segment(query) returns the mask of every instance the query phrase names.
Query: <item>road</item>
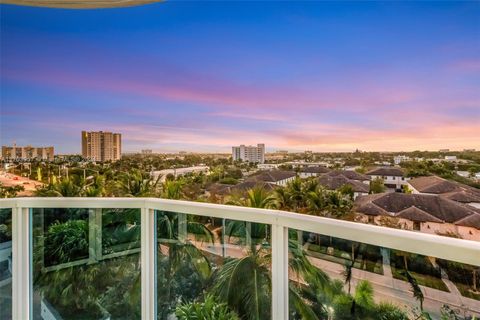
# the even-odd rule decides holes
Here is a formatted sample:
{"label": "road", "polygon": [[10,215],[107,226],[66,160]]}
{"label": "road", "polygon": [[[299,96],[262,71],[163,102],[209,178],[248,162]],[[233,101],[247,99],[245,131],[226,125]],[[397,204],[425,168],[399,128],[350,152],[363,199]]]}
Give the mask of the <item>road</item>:
{"label": "road", "polygon": [[41,182],[9,173],[4,171],[0,171],[0,182],[2,185],[7,187],[21,185],[26,189],[18,193],[18,197],[27,196],[32,196],[38,187],[40,187],[44,184]]}
{"label": "road", "polygon": [[[409,310],[420,305],[414,298],[412,293],[410,284],[404,280],[394,279],[391,275],[391,271],[386,273],[389,275],[382,275],[358,269],[353,269],[352,276],[351,289],[353,293],[357,284],[360,280],[367,280],[373,285],[375,300],[378,302],[389,302],[395,304],[404,309]],[[435,319],[439,319],[441,307],[446,304],[463,313],[480,316],[480,301],[464,297],[458,294],[458,290],[453,290],[453,292],[447,292],[427,287],[420,286],[425,298],[424,303],[424,309]],[[344,280],[344,265],[309,256],[308,257],[312,264],[328,274],[333,279]],[[222,246],[219,244],[212,245],[209,243],[198,242],[191,240],[193,244],[200,249],[219,256],[222,256]],[[243,257],[246,253],[245,248],[237,245],[227,244],[226,256],[238,258]],[[347,284],[344,290],[348,290]],[[295,281],[299,280],[295,276]],[[384,269],[390,270],[390,267]]]}

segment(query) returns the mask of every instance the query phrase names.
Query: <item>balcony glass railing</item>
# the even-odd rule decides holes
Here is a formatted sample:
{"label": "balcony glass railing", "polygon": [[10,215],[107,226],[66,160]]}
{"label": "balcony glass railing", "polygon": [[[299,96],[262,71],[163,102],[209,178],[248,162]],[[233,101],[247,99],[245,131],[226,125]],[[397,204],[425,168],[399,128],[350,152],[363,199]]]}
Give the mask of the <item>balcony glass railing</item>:
{"label": "balcony glass railing", "polygon": [[160,199],[118,198],[20,198],[0,200],[0,315],[0,319],[185,319],[206,311],[215,319],[235,319],[234,313],[242,319],[416,319],[425,311],[434,319],[466,319],[480,315],[480,243],[470,241],[279,211]]}

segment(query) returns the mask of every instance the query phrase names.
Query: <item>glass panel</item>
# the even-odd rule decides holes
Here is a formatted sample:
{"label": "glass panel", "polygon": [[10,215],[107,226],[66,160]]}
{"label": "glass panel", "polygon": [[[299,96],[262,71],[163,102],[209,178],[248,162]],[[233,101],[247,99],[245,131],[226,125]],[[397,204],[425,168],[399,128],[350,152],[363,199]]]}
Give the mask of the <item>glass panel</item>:
{"label": "glass panel", "polygon": [[140,319],[141,304],[140,255],[140,209],[32,209],[33,273],[33,319]]}
{"label": "glass panel", "polygon": [[12,285],[11,287],[12,275],[11,271],[12,263],[12,209],[6,208],[8,209],[0,209],[0,319],[12,319]]}
{"label": "glass panel", "polygon": [[141,236],[140,229],[140,209],[102,209],[102,254],[106,255],[118,252],[123,252],[127,250],[133,250],[135,249],[140,250],[140,240]]}
{"label": "glass panel", "polygon": [[271,230],[269,225],[250,223],[169,212],[156,211],[158,248],[157,253],[157,269],[158,319],[174,319],[174,315],[180,319],[219,319],[224,314],[223,319],[271,319]]}
{"label": "glass panel", "polygon": [[295,230],[289,231],[290,272],[290,319],[449,319],[469,319],[480,314],[480,295],[478,291],[479,282],[478,277],[479,267],[470,266],[410,253],[369,245],[363,243]]}

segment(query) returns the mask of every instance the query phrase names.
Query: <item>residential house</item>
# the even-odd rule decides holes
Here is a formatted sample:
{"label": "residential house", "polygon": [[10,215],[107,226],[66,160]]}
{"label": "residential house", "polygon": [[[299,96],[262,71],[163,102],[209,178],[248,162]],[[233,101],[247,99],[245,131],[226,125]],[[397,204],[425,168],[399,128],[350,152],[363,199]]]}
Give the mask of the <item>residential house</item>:
{"label": "residential house", "polygon": [[447,180],[437,176],[425,176],[412,179],[408,182],[408,188],[415,194],[438,195],[449,199],[455,201],[475,207],[480,209],[480,190],[454,181]]}
{"label": "residential house", "polygon": [[379,178],[384,179],[384,185],[388,188],[397,190],[401,190],[402,186],[406,185],[409,178],[405,177],[404,172],[400,168],[390,167],[381,167],[370,171],[366,173],[372,180]]}
{"label": "residential house", "polygon": [[317,177],[323,174],[330,172],[331,170],[325,167],[321,166],[316,166],[314,167],[305,167],[301,169],[300,168],[299,174],[298,172],[300,178]]}
{"label": "residential house", "polygon": [[354,193],[353,198],[355,199],[359,196],[364,195],[368,195],[369,191],[369,186],[359,181],[350,179],[343,175],[344,174],[339,174],[335,175],[325,174],[318,178],[319,184],[323,186],[329,190],[337,190],[344,186],[350,186]]}
{"label": "residential house", "polygon": [[327,175],[332,176],[342,175],[351,180],[359,181],[360,182],[364,184],[369,185],[370,183],[370,177],[366,175],[359,173],[355,171],[347,170],[338,170],[327,173]]}
{"label": "residential house", "polygon": [[471,240],[480,241],[480,209],[479,209],[436,195],[393,193],[381,193],[357,198],[354,205],[354,211],[357,221],[362,222],[399,228],[427,233],[451,236]]}
{"label": "residential house", "polygon": [[252,176],[247,179],[247,181],[264,182],[272,183],[279,186],[286,186],[288,182],[289,182],[295,179],[297,175],[295,172],[291,171],[275,170],[270,171],[263,171]]}

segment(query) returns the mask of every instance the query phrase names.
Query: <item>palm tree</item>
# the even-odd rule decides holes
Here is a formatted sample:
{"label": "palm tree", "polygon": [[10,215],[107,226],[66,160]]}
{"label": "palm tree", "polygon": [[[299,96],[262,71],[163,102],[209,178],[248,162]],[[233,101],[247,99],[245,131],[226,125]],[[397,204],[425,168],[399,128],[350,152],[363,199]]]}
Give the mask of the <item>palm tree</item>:
{"label": "palm tree", "polygon": [[[263,238],[265,241],[268,237],[268,226],[262,224],[240,221],[229,220],[225,232],[230,237],[244,234],[247,246],[256,246],[256,244],[252,242],[252,237],[258,239]],[[257,186],[252,189],[248,190],[245,197],[235,196],[230,199],[227,204],[256,208],[273,208],[275,205],[275,198],[268,193],[262,186]]]}
{"label": "palm tree", "polygon": [[288,210],[291,206],[290,194],[286,188],[278,188],[274,190],[274,196],[273,194],[274,200],[274,205],[276,209],[283,210]]}
{"label": "palm tree", "polygon": [[[242,319],[267,319],[271,318],[271,256],[270,250],[263,246],[259,247],[253,246],[247,255],[238,259],[230,259],[213,274],[211,292],[220,301],[227,303],[232,310],[236,311]],[[298,278],[307,279],[313,283],[323,283],[317,287],[325,288],[328,284],[329,280],[328,276],[312,265],[294,241],[290,241],[289,246],[292,257],[289,265],[293,272],[297,274]],[[301,285],[296,282],[289,286],[289,292],[292,314],[298,315],[303,319],[310,319],[315,320],[319,319],[308,303],[301,295]]]}
{"label": "palm tree", "polygon": [[163,183],[162,193],[162,197],[168,199],[180,199],[182,196],[182,183],[179,181],[170,180],[166,180],[164,184]]}
{"label": "palm tree", "polygon": [[219,300],[226,303],[244,319],[253,319],[257,320],[270,318],[271,292],[271,281],[269,267],[270,261],[269,257],[264,250],[258,250],[254,247],[254,251],[242,258],[229,260],[214,274],[212,292]]}
{"label": "palm tree", "polygon": [[405,269],[405,275],[407,279],[407,280],[411,286],[414,298],[419,302],[420,308],[420,310],[423,314],[423,308],[424,296],[418,283],[415,277],[414,278],[408,270],[409,269]]}
{"label": "palm tree", "polygon": [[321,186],[317,186],[316,190],[308,192],[306,196],[307,200],[307,208],[309,214],[318,215],[323,215],[324,211],[327,206],[327,200],[326,195],[327,191]]}
{"label": "palm tree", "polygon": [[160,178],[160,177],[154,180],[147,174],[137,169],[135,169],[129,172],[125,172],[121,173],[117,180],[115,184],[113,193],[118,196],[135,197],[142,197],[155,196],[157,193],[157,188]]}
{"label": "palm tree", "polygon": [[303,189],[302,181],[300,178],[296,178],[296,179],[288,183],[287,187],[286,188],[289,195],[289,197],[291,204],[291,209],[295,211],[300,211],[300,209],[305,207],[305,193]]}
{"label": "palm tree", "polygon": [[343,274],[344,276],[344,280],[345,284],[348,284],[348,294],[352,293],[351,292],[351,282],[353,273],[353,268],[355,261],[355,260],[353,257],[352,260],[346,260],[344,264],[344,270]]}
{"label": "palm tree", "polygon": [[[158,275],[159,287],[158,298],[160,319],[166,319],[173,311],[174,307],[178,300],[191,301],[199,295],[204,290],[211,275],[212,267],[204,252],[196,246],[183,235],[181,233],[179,214],[175,213],[158,211],[157,216],[158,250]],[[187,232],[193,236],[195,241],[207,241],[213,243],[213,233],[201,223],[188,216],[186,222]]]}
{"label": "palm tree", "polygon": [[239,205],[254,208],[274,208],[274,199],[262,186],[257,186],[252,189],[248,190],[246,197],[243,201],[240,201]]}

